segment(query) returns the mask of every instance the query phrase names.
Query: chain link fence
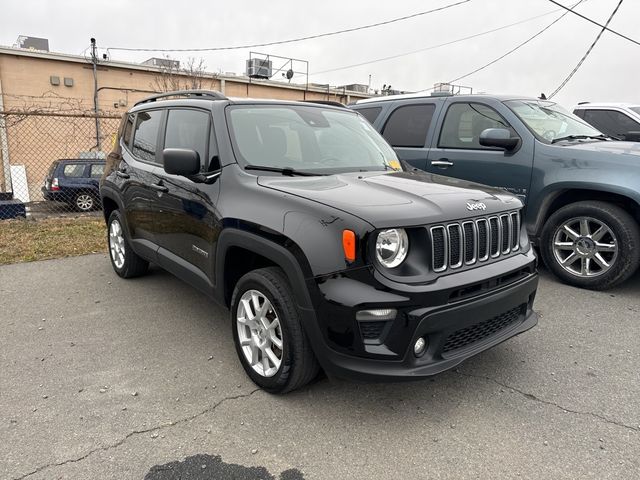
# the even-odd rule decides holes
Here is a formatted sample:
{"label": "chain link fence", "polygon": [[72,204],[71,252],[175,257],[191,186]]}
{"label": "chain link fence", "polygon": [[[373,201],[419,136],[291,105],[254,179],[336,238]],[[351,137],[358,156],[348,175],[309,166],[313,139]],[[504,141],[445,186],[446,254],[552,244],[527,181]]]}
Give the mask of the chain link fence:
{"label": "chain link fence", "polygon": [[101,208],[98,193],[98,182],[104,169],[106,155],[113,147],[121,116],[89,113],[64,113],[29,111],[0,111],[0,220],[9,218],[22,217],[40,218],[54,216],[69,216],[69,214],[98,215]]}

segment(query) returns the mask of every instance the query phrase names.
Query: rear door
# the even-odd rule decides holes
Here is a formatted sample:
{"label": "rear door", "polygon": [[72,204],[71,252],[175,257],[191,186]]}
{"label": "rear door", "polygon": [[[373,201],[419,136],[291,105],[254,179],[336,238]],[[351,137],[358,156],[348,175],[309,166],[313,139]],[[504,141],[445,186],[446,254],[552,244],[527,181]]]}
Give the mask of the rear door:
{"label": "rear door", "polygon": [[[214,248],[219,231],[217,219],[216,203],[219,192],[219,181],[210,184],[196,183],[185,177],[169,174],[161,168],[158,172],[159,184],[165,189],[159,195],[159,211],[156,221],[157,242],[159,246],[158,257],[159,264],[204,290],[210,290],[213,282]],[[206,110],[194,108],[172,108],[168,110],[162,148],[182,148],[194,150],[199,154],[203,174],[211,169],[212,158],[217,160],[217,150],[210,113]]]}
{"label": "rear door", "polygon": [[[533,136],[508,108],[498,101],[473,101],[457,100],[453,97],[447,100],[444,113],[440,115],[425,169],[430,172],[467,180],[502,188],[518,196],[526,202],[531,180],[535,145]],[[520,138],[519,146],[515,150],[508,152],[501,149],[481,146],[479,142],[479,133],[488,128],[504,128],[510,130],[512,135]]]}

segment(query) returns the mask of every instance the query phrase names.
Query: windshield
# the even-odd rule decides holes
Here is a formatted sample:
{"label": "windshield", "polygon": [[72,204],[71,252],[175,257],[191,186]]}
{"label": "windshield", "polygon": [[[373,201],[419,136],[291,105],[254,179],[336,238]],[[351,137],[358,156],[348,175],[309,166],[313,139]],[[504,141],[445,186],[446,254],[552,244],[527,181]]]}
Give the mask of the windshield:
{"label": "windshield", "polygon": [[629,107],[631,110],[639,114],[640,114],[640,106],[635,106],[637,107]]}
{"label": "windshield", "polygon": [[234,150],[243,165],[262,166],[323,174],[340,173],[353,171],[397,170],[401,168],[394,151],[366,120],[353,112],[319,107],[291,105],[237,105],[229,108],[228,118]]}
{"label": "windshield", "polygon": [[549,101],[523,100],[514,100],[504,102],[537,136],[551,143],[555,139],[572,136],[601,136],[602,133],[576,116],[570,113],[557,104]]}

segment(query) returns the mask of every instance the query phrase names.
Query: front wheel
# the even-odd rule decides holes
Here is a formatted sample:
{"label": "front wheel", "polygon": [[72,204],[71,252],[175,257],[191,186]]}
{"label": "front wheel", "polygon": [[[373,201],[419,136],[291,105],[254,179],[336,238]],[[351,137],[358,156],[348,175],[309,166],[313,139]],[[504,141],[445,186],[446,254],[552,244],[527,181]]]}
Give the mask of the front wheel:
{"label": "front wheel", "polygon": [[554,213],[546,222],[542,233],[540,249],[545,264],[554,274],[566,283],[582,288],[597,290],[605,290],[622,282],[631,276],[637,269],[640,262],[640,229],[633,217],[620,207],[604,202],[594,201],[592,202],[578,202],[565,206]]}
{"label": "front wheel", "polygon": [[300,317],[291,288],[282,269],[270,267],[252,271],[243,276],[238,282],[234,291],[231,304],[231,319],[234,341],[239,358],[245,371],[256,385],[272,393],[284,393],[301,387],[315,378],[320,369],[302,327]]}

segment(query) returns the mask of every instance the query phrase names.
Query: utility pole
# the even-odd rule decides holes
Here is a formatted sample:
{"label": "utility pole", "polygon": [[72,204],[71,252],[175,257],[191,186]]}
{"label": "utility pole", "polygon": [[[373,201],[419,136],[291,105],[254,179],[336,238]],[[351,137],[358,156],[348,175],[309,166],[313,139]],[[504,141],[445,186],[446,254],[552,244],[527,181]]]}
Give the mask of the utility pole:
{"label": "utility pole", "polygon": [[98,61],[96,43],[95,37],[90,39],[91,45],[91,61],[93,66],[94,88],[94,112],[95,116],[96,138],[96,142],[97,150],[101,152],[101,139],[100,124],[98,116],[98,95],[97,72],[97,65]]}

